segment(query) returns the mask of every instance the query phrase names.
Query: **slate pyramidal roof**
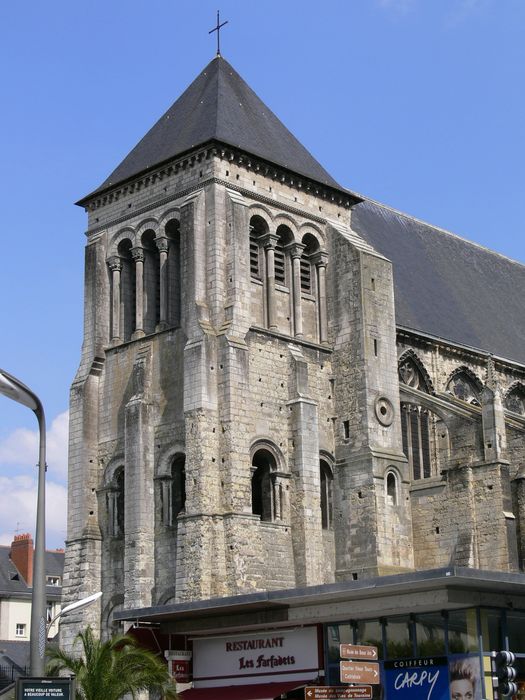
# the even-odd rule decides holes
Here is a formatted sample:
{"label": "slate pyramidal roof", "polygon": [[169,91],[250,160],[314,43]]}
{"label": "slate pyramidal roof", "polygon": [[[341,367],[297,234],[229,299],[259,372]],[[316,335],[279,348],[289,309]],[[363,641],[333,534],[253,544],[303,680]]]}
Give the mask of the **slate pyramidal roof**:
{"label": "slate pyramidal roof", "polygon": [[354,193],[339,185],[261,100],[224,58],[216,56],[96,191],[81,200],[81,205],[105,191],[159,165],[209,142],[221,142],[349,195],[358,203],[353,207],[352,228],[380,253],[392,261],[394,273],[396,320],[398,326],[498,356],[525,365],[525,266],[457,236]]}

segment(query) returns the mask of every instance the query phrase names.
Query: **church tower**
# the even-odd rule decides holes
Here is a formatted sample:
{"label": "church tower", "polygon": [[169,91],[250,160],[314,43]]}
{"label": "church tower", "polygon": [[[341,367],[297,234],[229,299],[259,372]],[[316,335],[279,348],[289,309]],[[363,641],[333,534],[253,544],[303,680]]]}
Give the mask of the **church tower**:
{"label": "church tower", "polygon": [[413,569],[412,538],[407,462],[402,449],[392,271],[392,264],[352,229],[352,208],[361,199],[338,184],[303,147],[221,56],[217,56],[98,189],[80,201],[88,215],[85,278],[85,323],[81,362],[71,390],[68,536],[64,582],[65,603],[102,589],[102,602],[62,622],[63,641],[67,647],[81,622],[110,633],[114,611],[281,588],[292,588]]}

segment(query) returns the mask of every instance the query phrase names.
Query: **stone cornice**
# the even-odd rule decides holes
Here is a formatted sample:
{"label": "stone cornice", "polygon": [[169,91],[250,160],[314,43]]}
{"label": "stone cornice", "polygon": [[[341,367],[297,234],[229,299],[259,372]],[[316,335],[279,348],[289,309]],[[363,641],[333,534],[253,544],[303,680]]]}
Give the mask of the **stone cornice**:
{"label": "stone cornice", "polygon": [[121,195],[138,190],[175,173],[211,157],[215,157],[232,162],[254,172],[260,173],[273,179],[305,191],[319,198],[336,202],[343,206],[350,207],[363,200],[360,196],[344,189],[321,183],[263,159],[257,156],[249,154],[235,147],[219,142],[211,142],[198,149],[179,156],[156,166],[148,171],[140,173],[128,180],[87,196],[78,201],[77,205],[92,210],[118,199]]}
{"label": "stone cornice", "polygon": [[400,326],[397,326],[397,339],[402,342],[405,340],[410,343],[414,343],[422,347],[437,347],[441,348],[452,355],[471,361],[477,364],[486,364],[491,356],[496,369],[509,371],[516,375],[525,376],[525,367],[519,362],[493,355],[487,351],[463,345],[419,331]]}
{"label": "stone cornice", "polygon": [[266,205],[301,217],[307,220],[324,225],[329,221],[309,211],[292,206],[236,185],[226,180],[216,177],[211,177],[190,187],[178,191],[166,197],[159,199],[152,203],[100,225],[91,228],[86,231],[86,236],[91,237],[109,228],[126,222],[137,217],[147,213],[158,207],[172,203],[175,201],[186,197],[210,184],[214,184],[221,185],[250,199]]}
{"label": "stone cornice", "polygon": [[[211,143],[197,150],[160,165],[149,171],[138,175],[131,180],[116,185],[103,191],[94,193],[78,201],[78,205],[92,211],[118,200],[123,196],[148,187],[156,182],[211,158],[215,157],[234,163],[247,169],[301,190],[324,201],[328,200],[346,208],[350,208],[362,200],[359,196],[343,189],[339,189],[317,182],[259,158],[248,154],[236,148],[218,143]],[[242,191],[228,181],[227,186],[233,190]],[[173,195],[165,199],[172,202]],[[246,190],[251,197],[255,194]],[[275,200],[267,198],[274,204]],[[203,186],[203,181],[197,186]]]}

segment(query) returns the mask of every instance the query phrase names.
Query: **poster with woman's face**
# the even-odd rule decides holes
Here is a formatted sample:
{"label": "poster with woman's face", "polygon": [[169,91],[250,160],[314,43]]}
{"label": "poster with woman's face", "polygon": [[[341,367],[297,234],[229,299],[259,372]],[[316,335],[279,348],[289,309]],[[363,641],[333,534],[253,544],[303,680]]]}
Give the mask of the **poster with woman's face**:
{"label": "poster with woman's face", "polygon": [[449,678],[450,700],[481,700],[481,673],[480,662],[479,657],[459,656],[449,660]]}
{"label": "poster with woman's face", "polygon": [[383,695],[387,700],[481,700],[481,667],[479,657],[463,655],[456,655],[452,657],[431,657],[415,659],[404,659],[384,662]]}

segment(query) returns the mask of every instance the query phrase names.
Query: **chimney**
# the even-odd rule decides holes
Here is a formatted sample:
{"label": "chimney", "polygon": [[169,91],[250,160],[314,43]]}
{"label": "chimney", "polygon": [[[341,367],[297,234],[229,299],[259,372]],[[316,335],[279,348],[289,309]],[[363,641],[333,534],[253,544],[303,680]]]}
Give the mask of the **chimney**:
{"label": "chimney", "polygon": [[10,558],[13,563],[16,567],[28,586],[31,587],[33,580],[33,541],[30,533],[26,533],[19,535],[15,535],[11,545]]}

